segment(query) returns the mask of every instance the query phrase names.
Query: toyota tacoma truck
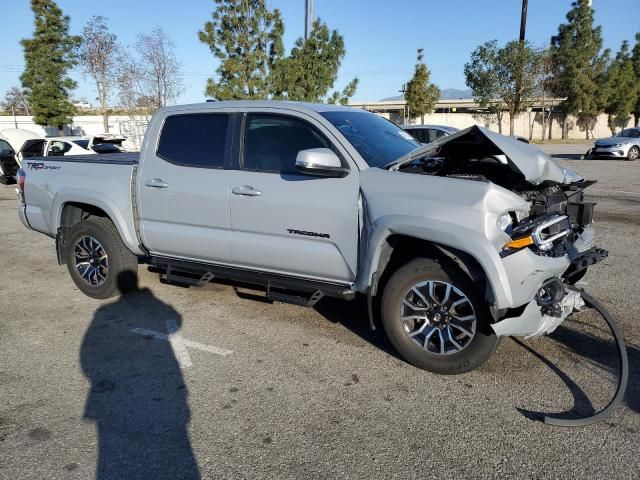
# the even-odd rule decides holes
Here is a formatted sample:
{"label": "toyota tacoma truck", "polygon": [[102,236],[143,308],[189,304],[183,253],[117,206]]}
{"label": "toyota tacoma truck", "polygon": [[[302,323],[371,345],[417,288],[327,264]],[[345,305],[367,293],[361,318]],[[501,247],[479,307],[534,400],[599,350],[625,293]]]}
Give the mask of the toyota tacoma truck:
{"label": "toyota tacoma truck", "polygon": [[167,282],[198,285],[218,278],[263,290],[269,299],[311,306],[326,295],[351,300],[358,294],[366,296],[371,327],[381,323],[391,343],[406,361],[434,373],[459,374],[478,367],[495,352],[501,336],[534,336],[552,332],[572,311],[584,305],[579,292],[567,286],[579,280],[590,266],[605,257],[607,252],[594,246],[593,203],[585,202],[583,190],[592,183],[558,164],[535,147],[475,126],[423,146],[398,126],[376,114],[341,106],[285,102],[232,101],[169,107],[159,110],[150,121],[140,153],[26,159],[18,176],[21,221],[26,227],[55,238],[59,263],[65,265],[78,288],[92,298],[105,299],[133,287],[138,264],[147,264]]}

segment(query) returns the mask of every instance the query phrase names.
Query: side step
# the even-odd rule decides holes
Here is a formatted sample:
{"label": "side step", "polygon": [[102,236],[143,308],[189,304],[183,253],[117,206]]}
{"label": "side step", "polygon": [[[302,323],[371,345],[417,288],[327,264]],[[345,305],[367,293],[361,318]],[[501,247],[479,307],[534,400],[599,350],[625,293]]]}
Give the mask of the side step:
{"label": "side step", "polygon": [[302,292],[293,292],[289,293],[283,292],[279,292],[271,290],[270,286],[267,286],[266,296],[269,300],[274,301],[308,307],[313,307],[324,295],[319,289],[313,292],[308,296],[301,295]]}
{"label": "side step", "polygon": [[270,274],[208,264],[203,264],[158,257],[152,257],[150,264],[160,275],[161,281],[185,287],[196,286],[202,286],[214,279],[229,284],[244,285],[248,288],[262,291],[267,300],[293,304],[302,306],[313,307],[322,297],[327,296],[351,300],[355,298],[355,291],[344,285],[334,284]]}

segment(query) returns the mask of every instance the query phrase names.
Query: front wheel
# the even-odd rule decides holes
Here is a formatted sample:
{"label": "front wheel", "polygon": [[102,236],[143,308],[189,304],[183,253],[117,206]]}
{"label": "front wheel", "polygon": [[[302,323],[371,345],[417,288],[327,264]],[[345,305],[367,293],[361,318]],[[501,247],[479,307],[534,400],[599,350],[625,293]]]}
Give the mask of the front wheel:
{"label": "front wheel", "polygon": [[83,293],[92,298],[101,299],[112,297],[119,292],[124,293],[136,287],[137,281],[137,257],[125,247],[116,228],[109,219],[101,217],[94,217],[74,225],[70,230],[66,240],[66,263],[72,279],[76,285]]}
{"label": "front wheel", "polygon": [[492,356],[499,342],[489,323],[489,312],[486,304],[468,276],[457,268],[444,268],[433,260],[419,257],[399,268],[390,278],[383,292],[382,305],[382,322],[388,338],[402,357],[415,366],[438,374],[460,374],[477,368]]}
{"label": "front wheel", "polygon": [[640,156],[640,148],[636,146],[632,146],[629,150],[628,154],[627,155],[627,160],[632,161],[637,160]]}

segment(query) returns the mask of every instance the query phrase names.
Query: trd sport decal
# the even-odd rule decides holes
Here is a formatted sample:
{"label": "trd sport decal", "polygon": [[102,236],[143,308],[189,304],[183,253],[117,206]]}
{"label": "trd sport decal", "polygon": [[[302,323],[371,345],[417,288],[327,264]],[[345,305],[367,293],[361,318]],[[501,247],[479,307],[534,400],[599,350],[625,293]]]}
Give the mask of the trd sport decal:
{"label": "trd sport decal", "polygon": [[330,234],[324,233],[319,233],[315,232],[305,231],[294,229],[287,229],[287,231],[291,234],[307,236],[323,238],[330,238]]}
{"label": "trd sport decal", "polygon": [[27,162],[29,169],[34,170],[57,170],[61,168],[60,166],[45,165],[44,163],[40,162]]}

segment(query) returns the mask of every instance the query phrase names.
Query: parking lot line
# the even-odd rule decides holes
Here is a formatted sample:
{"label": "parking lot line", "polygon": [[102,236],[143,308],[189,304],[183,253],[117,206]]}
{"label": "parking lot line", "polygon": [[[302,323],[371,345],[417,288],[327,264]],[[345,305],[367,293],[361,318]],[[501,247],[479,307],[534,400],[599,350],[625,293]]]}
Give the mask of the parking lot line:
{"label": "parking lot line", "polygon": [[233,351],[214,346],[208,345],[183,338],[175,321],[167,321],[167,334],[162,333],[142,328],[134,328],[129,331],[138,334],[152,337],[156,339],[169,341],[174,352],[175,357],[182,369],[192,366],[192,362],[188,353],[186,347],[193,348],[203,351],[223,356],[233,353]]}

